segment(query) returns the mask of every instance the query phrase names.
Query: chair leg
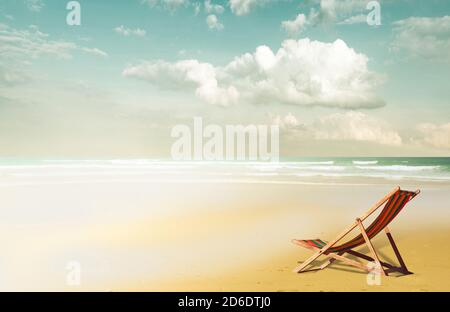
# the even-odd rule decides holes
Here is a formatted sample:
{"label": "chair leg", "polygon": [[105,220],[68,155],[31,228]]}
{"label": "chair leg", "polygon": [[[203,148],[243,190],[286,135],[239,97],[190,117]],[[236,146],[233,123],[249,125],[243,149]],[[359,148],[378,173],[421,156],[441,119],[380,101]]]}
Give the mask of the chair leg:
{"label": "chair leg", "polygon": [[[349,251],[344,251],[337,253],[321,254],[320,251],[322,251],[318,248],[314,248],[303,244],[295,240],[293,240],[294,243],[300,246],[316,251],[316,253],[307,260],[300,265],[295,268],[294,271],[296,273],[302,273],[321,270],[327,267],[337,260],[341,261],[349,265],[360,269],[364,271],[371,272],[366,266],[359,262],[348,258],[341,255],[347,253],[352,254],[355,252]],[[319,267],[314,269],[306,269],[306,267],[314,262],[320,255],[322,255],[328,258],[328,261],[327,261]],[[370,257],[368,258],[373,260]]]}
{"label": "chair leg", "polygon": [[322,252],[318,251],[304,262],[300,265],[296,267],[293,271],[297,273],[301,273],[305,268],[322,255]]}
{"label": "chair leg", "polygon": [[[297,271],[297,267],[293,272],[300,273],[315,271],[322,270],[329,266],[330,265],[335,261],[338,259],[334,258],[330,255],[325,255],[325,256],[330,259],[327,261],[319,267],[315,269],[313,269],[305,270],[304,267],[301,271]],[[313,250],[317,252],[321,250],[319,248],[315,248],[306,244],[305,244],[300,241],[296,240],[292,240],[293,243],[302,247]],[[341,256],[346,252],[341,252],[337,254],[339,255],[337,256]]]}
{"label": "chair leg", "polygon": [[357,221],[360,228],[362,234],[370,251],[371,251],[373,258],[380,271],[380,273],[384,276],[388,275],[387,274],[384,270],[380,260],[368,236],[362,223],[360,219],[358,217]]}
{"label": "chair leg", "polygon": [[[336,254],[334,253],[324,254],[321,249],[312,247],[302,243],[301,241],[296,240],[292,240],[293,243],[302,247],[316,251],[316,253],[300,265],[296,267],[293,271],[296,273],[301,273],[313,271],[321,270],[325,268],[335,261],[339,260],[349,265],[356,267],[365,271],[368,271],[367,267],[359,262],[342,256],[346,251],[341,252]],[[321,256],[321,255],[326,256],[329,260],[317,269],[312,269],[306,270],[306,267],[314,262],[315,260]]]}
{"label": "chair leg", "polygon": [[343,262],[351,266],[353,266],[358,268],[364,271],[369,271],[369,270],[366,266],[359,262],[337,254],[330,253],[330,254],[326,255],[335,259]]}
{"label": "chair leg", "polygon": [[404,274],[413,274],[407,268],[396,245],[392,235],[388,227],[386,227],[385,230],[385,232],[397,258],[400,265],[402,269]]}
{"label": "chair leg", "polygon": [[[337,260],[336,258],[332,258],[330,259],[321,266],[320,267],[321,270],[324,269],[330,265]],[[338,256],[342,256],[345,252],[340,252],[339,251]]]}

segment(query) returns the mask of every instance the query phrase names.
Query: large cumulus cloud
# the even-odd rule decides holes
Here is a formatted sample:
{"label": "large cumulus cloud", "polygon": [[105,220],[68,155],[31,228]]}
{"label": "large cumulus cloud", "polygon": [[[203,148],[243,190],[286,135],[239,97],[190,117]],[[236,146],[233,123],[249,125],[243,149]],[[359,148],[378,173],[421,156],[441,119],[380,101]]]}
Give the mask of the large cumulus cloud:
{"label": "large cumulus cloud", "polygon": [[375,87],[380,81],[379,76],[368,70],[368,57],[352,49],[343,41],[338,39],[330,44],[305,38],[300,40],[286,40],[276,52],[266,46],[259,46],[254,52],[235,57],[231,62],[224,66],[218,66],[196,60],[184,60],[176,62],[168,62],[160,60],[144,62],[127,66],[123,72],[124,76],[143,80],[153,85],[174,90],[193,90],[198,97],[208,103],[226,106],[238,103],[274,103],[304,106],[321,106],[345,108],[371,108],[383,106],[384,102],[375,95]]}

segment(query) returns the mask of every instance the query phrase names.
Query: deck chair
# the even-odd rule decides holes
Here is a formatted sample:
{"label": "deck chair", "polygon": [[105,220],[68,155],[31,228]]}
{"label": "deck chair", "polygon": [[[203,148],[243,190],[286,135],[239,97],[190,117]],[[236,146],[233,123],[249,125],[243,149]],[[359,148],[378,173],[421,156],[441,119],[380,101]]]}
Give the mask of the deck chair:
{"label": "deck chair", "polygon": [[[292,242],[298,245],[315,251],[314,255],[295,268],[294,272],[301,273],[311,271],[315,271],[324,269],[337,260],[358,268],[368,272],[378,271],[382,275],[386,276],[393,272],[398,272],[405,275],[412,274],[407,268],[401,256],[390,231],[387,226],[399,213],[404,208],[407,203],[420,193],[420,190],[413,192],[401,190],[400,187],[396,187],[372,207],[339,235],[334,240],[327,242],[320,239],[300,240],[293,240]],[[381,261],[371,241],[376,236],[384,230],[396,256],[400,266],[398,267],[388,263]],[[366,228],[362,223],[384,205],[383,209],[374,221]],[[376,268],[371,268],[358,261],[346,257],[346,254],[375,263]],[[360,234],[345,243],[337,245],[355,229],[359,230]],[[366,244],[372,256],[369,256],[361,253],[354,250],[354,249],[364,244]],[[320,257],[325,257],[327,261],[317,268],[308,269],[306,268],[314,263]]]}

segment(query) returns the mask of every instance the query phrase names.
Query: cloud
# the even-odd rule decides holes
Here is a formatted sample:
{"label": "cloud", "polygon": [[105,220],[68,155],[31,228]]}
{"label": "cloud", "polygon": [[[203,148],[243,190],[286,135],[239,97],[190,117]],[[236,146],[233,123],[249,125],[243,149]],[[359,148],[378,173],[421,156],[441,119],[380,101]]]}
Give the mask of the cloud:
{"label": "cloud", "polygon": [[361,112],[351,111],[343,113],[338,113],[332,114],[318,118],[309,123],[302,122],[295,116],[291,112],[283,116],[278,115],[271,118],[271,124],[280,126],[281,134],[295,140],[307,140],[309,139],[329,141],[356,141],[377,143],[389,146],[398,146],[410,143],[413,145],[427,148],[431,147],[444,150],[450,148],[450,123],[437,124],[431,123],[421,123],[415,127],[417,131],[415,134],[401,137],[399,133],[389,125],[386,121],[372,117]]}
{"label": "cloud", "polygon": [[146,31],[142,29],[138,28],[134,29],[128,28],[122,25],[115,28],[114,29],[114,30],[116,33],[126,37],[131,36],[142,37],[146,36]]}
{"label": "cloud", "polygon": [[308,124],[303,124],[298,121],[297,118],[290,113],[284,117],[276,116],[271,123],[279,125],[284,135],[292,136],[297,139],[308,139],[332,141],[350,141],[369,142],[392,146],[400,146],[402,143],[402,139],[398,133],[389,126],[386,122],[367,115],[361,112],[351,111],[343,113],[336,113],[322,117]]}
{"label": "cloud", "polygon": [[49,35],[40,31],[38,27],[34,25],[22,30],[15,29],[5,24],[0,24],[0,52],[3,58],[14,59],[27,59],[25,58],[35,59],[42,56],[50,56],[65,59],[71,58],[74,51],[94,52],[96,54],[102,54],[99,49],[83,47],[71,42],[59,40],[51,40]]}
{"label": "cloud", "polygon": [[[368,0],[311,0],[309,1],[305,1],[310,8],[308,19],[315,24],[326,22],[334,21],[343,17],[350,17],[354,12],[363,11],[366,7]],[[257,7],[260,7],[272,2],[277,2],[281,0],[229,0],[228,5],[233,13],[239,16],[248,14]]]}
{"label": "cloud", "polygon": [[[349,24],[360,23],[363,16],[365,22],[367,17],[364,13],[368,0],[318,0],[316,1],[310,1],[309,4],[313,4],[310,9],[308,14],[300,14],[297,16],[299,28],[296,32],[307,26],[315,26],[332,23],[343,24]],[[290,27],[295,30],[295,24],[291,21]],[[355,15],[355,13],[360,13],[359,15]],[[289,23],[285,25],[289,27]],[[298,16],[303,15],[302,18]],[[290,34],[292,34],[291,30]]]}
{"label": "cloud", "polygon": [[440,124],[424,123],[417,126],[419,132],[421,137],[413,141],[427,146],[431,146],[437,148],[450,149],[450,123]]}
{"label": "cloud", "polygon": [[206,19],[206,22],[209,28],[209,29],[214,30],[223,30],[224,26],[223,25],[218,19],[216,15],[212,14],[210,15],[208,15]]}
{"label": "cloud", "polygon": [[249,14],[253,9],[259,6],[261,6],[267,3],[272,0],[229,0],[229,5],[231,9],[232,12],[236,15],[240,16]]}
{"label": "cloud", "polygon": [[41,57],[47,56],[60,59],[68,59],[72,58],[73,53],[77,51],[104,57],[108,55],[105,52],[97,48],[84,47],[71,42],[59,40],[51,40],[49,35],[40,31],[38,27],[33,25],[21,30],[13,28],[5,24],[0,24],[0,55],[2,55],[0,62],[0,80],[4,83],[18,83],[27,81],[31,78],[26,73],[26,68],[34,60]]}
{"label": "cloud", "polygon": [[22,70],[17,67],[19,66],[11,66],[7,64],[2,64],[0,61],[0,85],[14,85],[21,84],[27,82],[31,79],[29,75],[25,72]]}
{"label": "cloud", "polygon": [[197,95],[208,103],[226,105],[233,104],[237,102],[260,103],[271,103],[288,104],[302,106],[321,106],[345,108],[373,108],[383,106],[384,102],[374,95],[374,88],[380,81],[377,75],[369,71],[367,67],[368,58],[348,47],[344,41],[340,40],[330,43],[302,39],[284,41],[278,51],[274,52],[267,46],[259,46],[254,53],[247,53],[237,57],[224,67],[218,67],[208,63],[203,63],[196,60],[188,60],[171,63],[163,61],[153,61],[129,66],[123,71],[126,77],[135,78],[146,81],[155,86],[161,86],[163,81],[168,82],[169,88],[176,90],[180,89],[180,81],[189,82],[183,85],[184,89],[193,89]]}
{"label": "cloud", "polygon": [[338,23],[340,25],[350,25],[354,24],[367,23],[367,15],[363,14],[359,14],[359,15],[352,16]]}
{"label": "cloud", "polygon": [[219,86],[216,69],[211,64],[198,62],[197,60],[185,60],[174,63],[171,63],[163,61],[147,62],[134,66],[130,66],[125,69],[123,73],[125,77],[137,78],[166,89],[184,89],[188,90],[194,88],[196,96],[207,102],[212,104],[226,106],[237,101],[239,95],[237,91],[233,86],[223,87]]}
{"label": "cloud", "polygon": [[164,9],[171,11],[174,11],[182,7],[189,5],[189,0],[141,0],[141,4],[146,4],[151,7],[156,7]]}
{"label": "cloud", "polygon": [[59,58],[71,58],[71,52],[77,48],[76,44],[70,42],[49,40],[49,35],[40,31],[37,26],[31,25],[27,29],[19,30],[15,29],[4,24],[0,24],[0,51],[3,57],[10,58],[14,57],[35,58],[45,55],[52,56]]}
{"label": "cloud", "polygon": [[81,48],[81,50],[86,53],[102,57],[108,57],[108,54],[105,52],[97,48],[88,48],[85,47]]}
{"label": "cloud", "polygon": [[306,23],[306,16],[303,14],[298,14],[296,18],[293,20],[287,20],[282,22],[282,28],[287,31],[290,35],[295,35],[302,31]]}
{"label": "cloud", "polygon": [[224,12],[224,8],[222,5],[214,4],[211,3],[211,0],[207,0],[204,2],[205,12],[208,14],[221,14]]}
{"label": "cloud", "polygon": [[281,130],[284,130],[288,132],[294,132],[292,131],[302,130],[302,131],[306,130],[306,128],[304,124],[300,123],[296,117],[293,114],[289,113],[283,117],[278,115],[272,120],[272,124],[275,125],[279,126]]}
{"label": "cloud", "polygon": [[321,118],[312,126],[315,131],[315,138],[322,140],[343,140],[362,141],[378,143],[385,145],[397,146],[402,144],[402,140],[399,134],[395,131],[391,129],[389,125],[381,120],[371,117],[361,112],[350,111],[345,113],[338,113],[327,116]]}
{"label": "cloud", "polygon": [[199,15],[201,11],[201,4],[199,3],[193,3],[192,5],[194,9],[194,12],[195,16]]}
{"label": "cloud", "polygon": [[45,5],[43,1],[41,0],[25,0],[25,3],[27,7],[30,11],[36,12],[40,12],[43,8]]}
{"label": "cloud", "polygon": [[322,20],[332,21],[346,17],[352,16],[356,12],[361,12],[365,10],[368,2],[368,0],[321,0],[320,3],[319,15],[321,16]]}
{"label": "cloud", "polygon": [[393,51],[398,52],[405,51],[410,57],[425,58],[423,59],[433,60],[450,61],[450,16],[445,16],[441,17],[412,17],[394,22],[393,25],[394,39],[392,43],[392,47]]}

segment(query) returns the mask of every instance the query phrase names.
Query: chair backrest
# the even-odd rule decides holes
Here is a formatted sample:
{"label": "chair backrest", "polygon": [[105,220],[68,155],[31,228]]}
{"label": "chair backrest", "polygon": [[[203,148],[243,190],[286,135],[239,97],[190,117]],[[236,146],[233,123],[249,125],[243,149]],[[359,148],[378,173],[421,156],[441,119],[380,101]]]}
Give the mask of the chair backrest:
{"label": "chair backrest", "polygon": [[[367,235],[370,239],[374,237],[386,227],[396,217],[409,201],[415,197],[419,192],[414,192],[399,190],[390,196],[381,212],[376,219],[372,222],[370,226],[366,228]],[[326,253],[331,252],[335,253],[355,248],[365,243],[365,240],[361,233],[351,240],[345,243],[338,246],[334,246],[328,249]]]}

